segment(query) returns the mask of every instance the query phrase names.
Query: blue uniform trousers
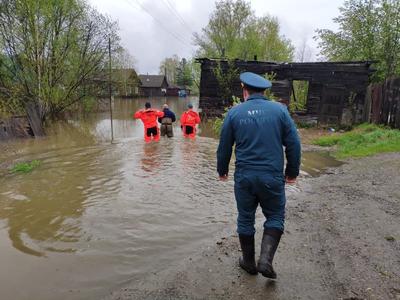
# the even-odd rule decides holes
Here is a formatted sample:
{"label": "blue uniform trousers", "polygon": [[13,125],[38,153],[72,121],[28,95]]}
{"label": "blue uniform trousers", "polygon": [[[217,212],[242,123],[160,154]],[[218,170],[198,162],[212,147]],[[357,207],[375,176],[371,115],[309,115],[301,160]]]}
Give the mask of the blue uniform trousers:
{"label": "blue uniform trousers", "polygon": [[234,188],[238,211],[237,228],[238,234],[249,235],[255,235],[255,230],[254,226],[255,222],[255,214],[259,203],[266,220],[264,223],[264,229],[273,228],[284,231],[285,207],[286,202],[285,193],[285,181],[283,175],[275,175],[269,174],[265,171],[257,170],[236,170],[234,178]]}

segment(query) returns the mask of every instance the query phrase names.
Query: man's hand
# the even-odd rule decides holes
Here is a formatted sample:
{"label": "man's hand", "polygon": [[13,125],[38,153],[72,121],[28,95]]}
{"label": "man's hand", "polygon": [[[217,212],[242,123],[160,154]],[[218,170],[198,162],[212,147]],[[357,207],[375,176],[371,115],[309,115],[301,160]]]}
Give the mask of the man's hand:
{"label": "man's hand", "polygon": [[292,178],[288,176],[286,176],[285,179],[286,184],[292,185],[296,184],[296,177]]}
{"label": "man's hand", "polygon": [[222,176],[219,176],[219,180],[222,181],[227,181],[228,179],[228,174],[226,174]]}

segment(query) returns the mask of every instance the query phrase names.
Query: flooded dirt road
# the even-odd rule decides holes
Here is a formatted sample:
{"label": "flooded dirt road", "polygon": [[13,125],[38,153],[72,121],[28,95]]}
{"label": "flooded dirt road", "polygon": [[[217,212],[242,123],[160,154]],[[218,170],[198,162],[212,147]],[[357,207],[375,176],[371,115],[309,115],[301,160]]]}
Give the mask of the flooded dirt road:
{"label": "flooded dirt road", "polygon": [[[302,192],[292,193],[288,198],[286,228],[273,263],[279,276],[275,282],[260,276],[250,276],[238,267],[238,258],[241,254],[238,240],[234,226],[229,226],[214,239],[205,243],[201,249],[163,271],[149,274],[144,278],[136,281],[105,299],[119,300],[138,299],[144,300],[207,299],[243,300],[288,299],[377,300],[400,299],[400,171],[400,153],[392,153],[351,161],[347,164],[319,177],[301,180]],[[263,219],[259,217],[256,223],[259,229],[256,235],[256,257],[259,252]]]}
{"label": "flooded dirt road", "polygon": [[[146,99],[128,100],[116,100],[114,104],[114,144],[109,144],[110,122],[107,113],[95,114],[85,118],[57,124],[51,128],[49,136],[43,139],[10,142],[4,145],[0,157],[3,167],[0,172],[0,299],[99,299],[124,286],[177,264],[182,257],[188,257],[234,224],[236,216],[232,182],[222,183],[216,180],[215,153],[218,142],[213,136],[210,126],[200,126],[200,136],[194,141],[183,140],[178,122],[175,126],[175,138],[163,139],[158,144],[145,144],[142,138],[143,128],[141,122],[132,120],[133,111],[143,107]],[[304,154],[302,177],[320,174],[325,167],[341,164],[324,154],[310,152]],[[40,160],[41,165],[30,174],[13,174],[8,169],[14,162]],[[168,104],[179,116],[190,101],[197,107],[197,98],[187,99],[168,99]],[[153,107],[161,107],[166,99],[152,100]],[[287,192],[296,194],[302,187],[297,187]]]}

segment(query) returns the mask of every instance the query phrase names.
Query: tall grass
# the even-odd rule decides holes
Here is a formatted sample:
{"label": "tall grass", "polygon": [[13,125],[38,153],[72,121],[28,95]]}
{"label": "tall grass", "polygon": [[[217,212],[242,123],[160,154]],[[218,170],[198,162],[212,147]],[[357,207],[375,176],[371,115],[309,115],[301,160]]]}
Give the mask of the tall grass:
{"label": "tall grass", "polygon": [[337,133],[319,138],[313,141],[313,144],[321,146],[338,146],[334,154],[337,158],[356,157],[363,157],[385,152],[400,152],[400,130],[391,129],[373,124],[361,124],[351,131],[343,134]]}

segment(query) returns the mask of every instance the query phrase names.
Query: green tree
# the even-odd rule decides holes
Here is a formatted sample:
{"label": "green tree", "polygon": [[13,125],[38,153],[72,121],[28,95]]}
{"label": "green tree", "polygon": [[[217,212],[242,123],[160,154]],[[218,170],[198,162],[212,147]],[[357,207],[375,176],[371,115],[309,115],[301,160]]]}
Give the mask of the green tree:
{"label": "green tree", "polygon": [[166,75],[168,83],[171,85],[178,85],[187,87],[191,88],[192,94],[198,94],[199,87],[200,83],[200,67],[199,63],[195,62],[194,57],[188,60],[185,58],[180,59],[178,55],[173,55],[172,57],[166,58],[160,63],[159,70],[159,75]]}
{"label": "green tree", "polygon": [[3,103],[17,101],[19,109],[23,109],[30,103],[34,104],[43,122],[48,117],[53,117],[66,108],[83,100],[88,95],[91,80],[107,65],[108,39],[111,38],[113,45],[118,48],[117,24],[88,6],[83,0],[1,0],[0,5],[0,33],[1,47],[0,52],[5,55],[0,67],[3,79],[1,92]]}
{"label": "green tree", "polygon": [[188,61],[188,66],[190,69],[191,74],[192,78],[192,86],[191,84],[192,95],[199,95],[200,85],[201,71],[201,67],[199,63],[194,60],[196,59],[192,58]]}
{"label": "green tree", "polygon": [[230,105],[233,98],[234,100],[233,90],[234,92],[234,85],[238,78],[240,73],[239,69],[235,65],[234,60],[228,60],[227,63],[219,62],[217,66],[214,70],[214,74],[217,80],[219,88],[218,90],[220,99],[221,98],[224,105]]}
{"label": "green tree", "polygon": [[122,47],[120,47],[113,53],[112,62],[113,71],[112,74],[112,80],[115,81],[115,87],[120,93],[120,95],[128,96],[128,95],[136,93],[135,88],[137,89],[139,85],[139,79],[135,70],[136,60],[129,52],[129,51]]}
{"label": "green tree", "polygon": [[339,30],[335,32],[327,29],[317,29],[317,38],[319,41],[320,54],[331,61],[372,60],[379,61],[376,65],[377,71],[373,76],[374,81],[381,81],[388,76],[400,74],[400,1],[396,0],[347,0],[340,9],[340,15],[333,20],[339,25]]}
{"label": "green tree", "polygon": [[176,81],[177,85],[185,87],[191,87],[193,83],[192,75],[192,71],[189,64],[185,58],[182,58],[177,68],[176,79]]}
{"label": "green tree", "polygon": [[166,58],[160,63],[159,70],[159,74],[161,75],[165,75],[169,84],[176,84],[177,69],[178,69],[180,61],[180,59],[178,55],[174,55],[171,57]]}
{"label": "green tree", "polygon": [[260,60],[283,61],[289,61],[293,59],[294,48],[290,41],[280,34],[280,28],[278,19],[270,16],[266,16],[258,18],[253,11],[250,4],[243,0],[223,0],[216,2],[216,7],[210,18],[207,26],[203,28],[201,34],[197,33],[194,34],[195,44],[199,47],[197,55],[214,58],[224,57],[230,59],[240,58],[241,59],[253,59],[255,54]]}

